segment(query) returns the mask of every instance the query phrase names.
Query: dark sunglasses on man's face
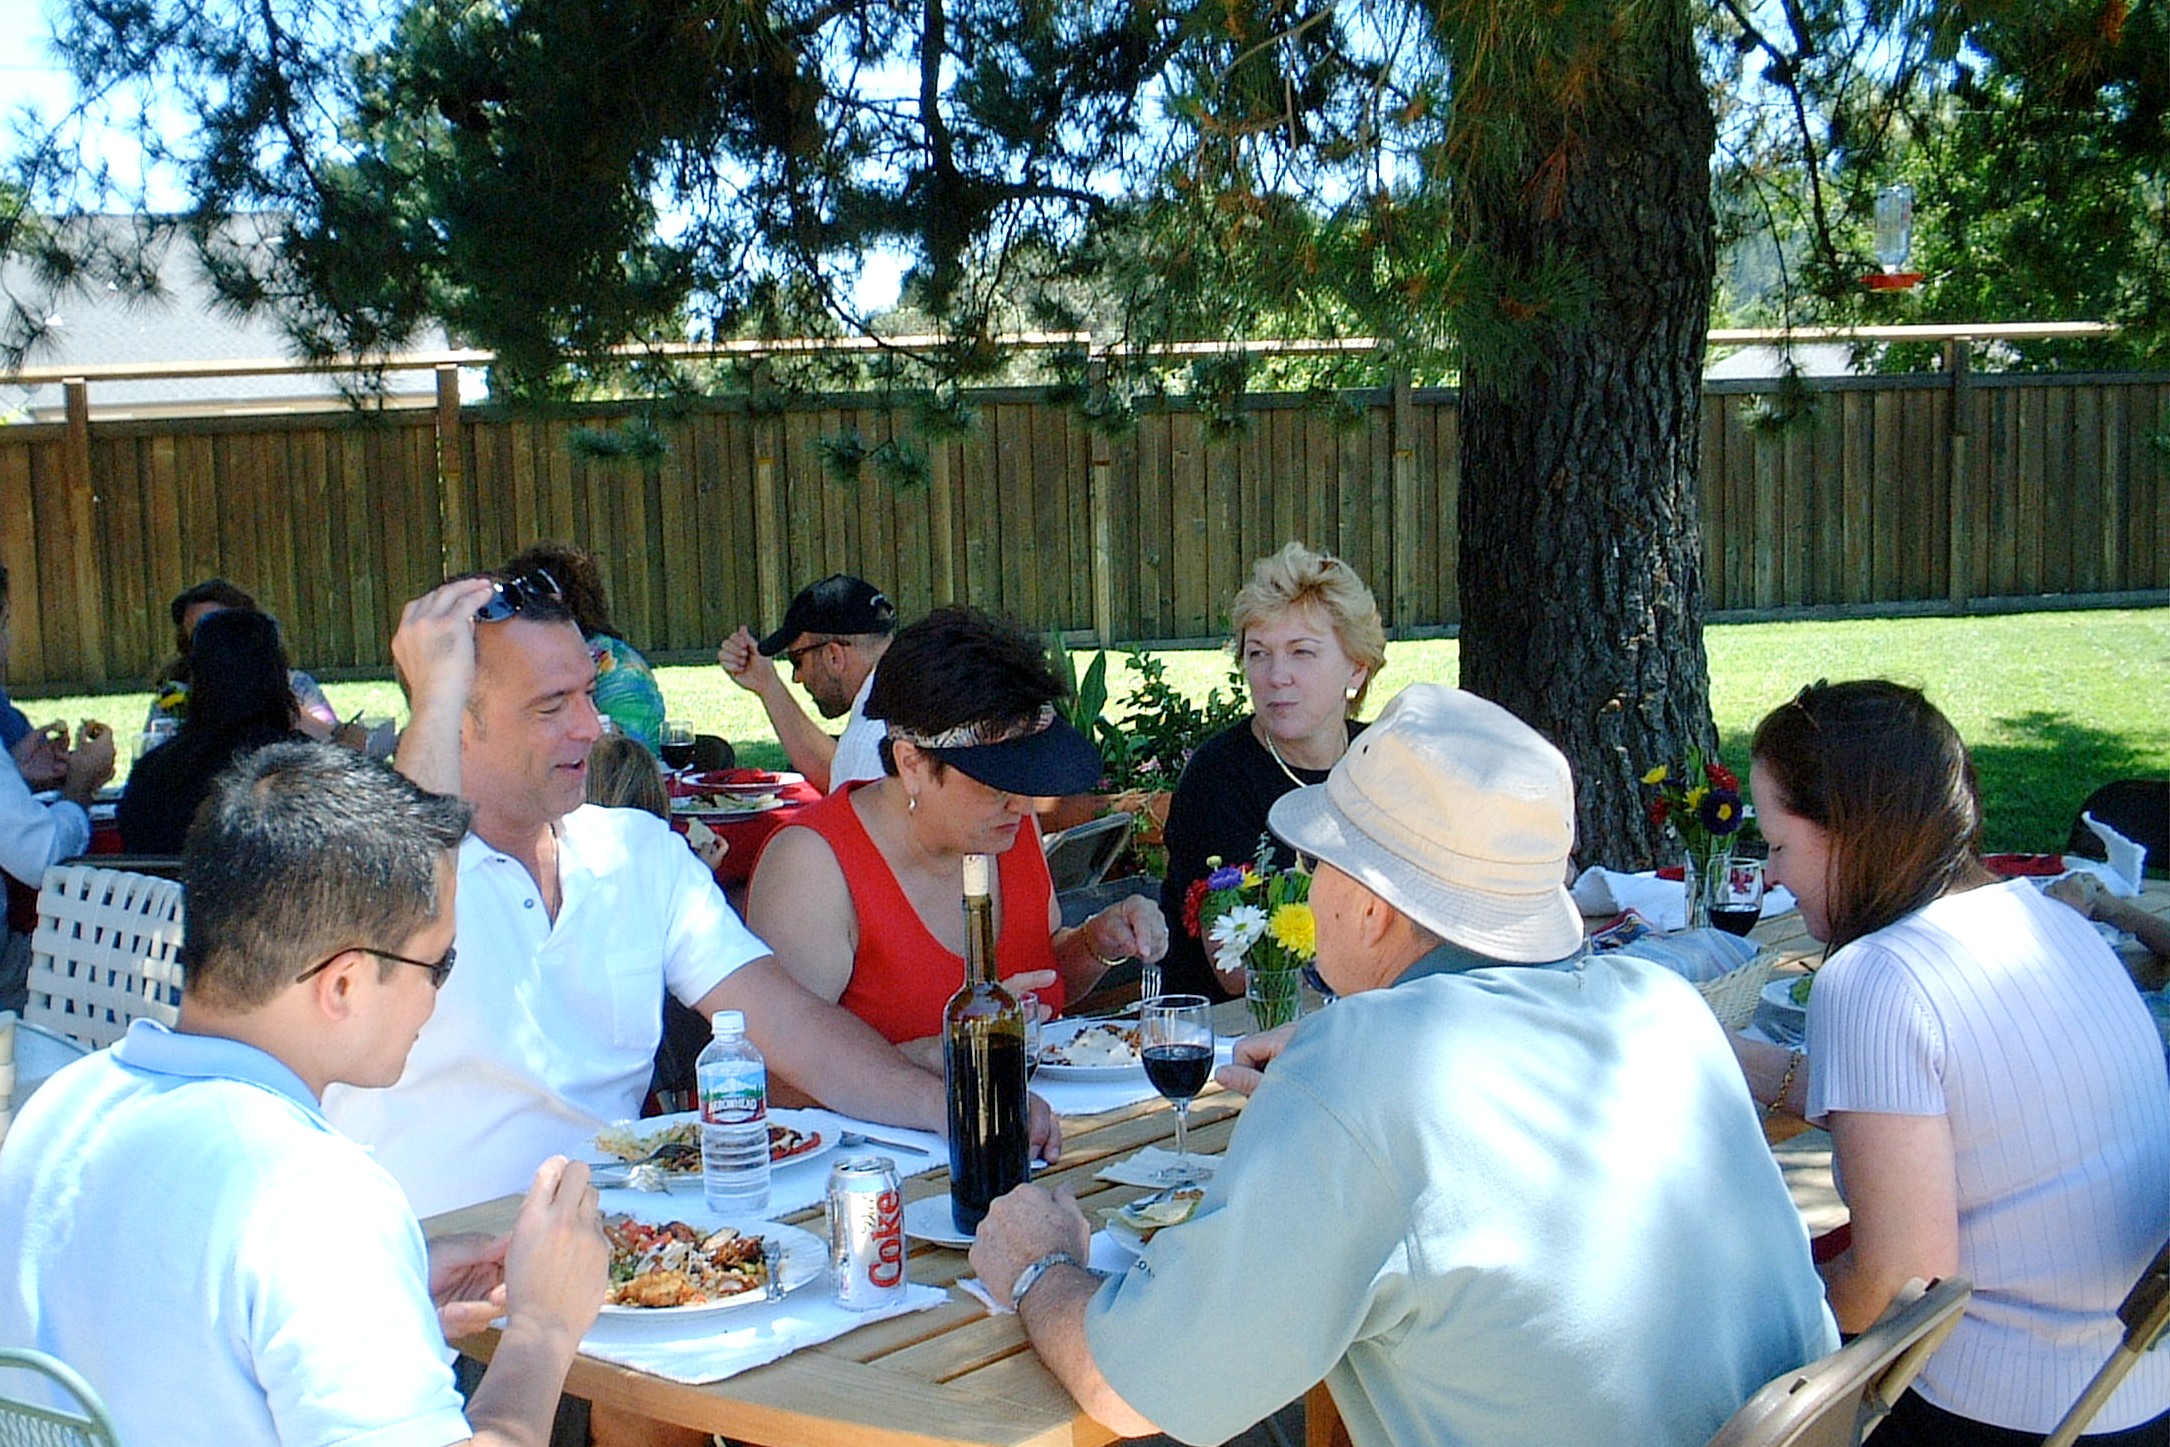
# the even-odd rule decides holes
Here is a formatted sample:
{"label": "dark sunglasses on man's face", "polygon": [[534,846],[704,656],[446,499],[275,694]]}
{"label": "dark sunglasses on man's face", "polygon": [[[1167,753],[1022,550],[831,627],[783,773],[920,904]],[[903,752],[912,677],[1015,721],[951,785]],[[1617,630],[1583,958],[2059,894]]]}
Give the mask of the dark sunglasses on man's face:
{"label": "dark sunglasses on man's face", "polygon": [[441,990],[452,972],[456,957],[456,947],[448,947],[443,956],[434,961],[425,961],[370,947],[355,946],[340,950],[295,977],[295,983],[304,982],[326,969],[344,954],[354,950],[382,960],[387,960],[428,970],[433,988]]}
{"label": "dark sunglasses on man's face", "polygon": [[475,615],[478,622],[502,621],[513,617],[542,599],[563,607],[563,592],[556,580],[546,569],[538,567],[508,579],[494,583],[491,595],[478,608]]}

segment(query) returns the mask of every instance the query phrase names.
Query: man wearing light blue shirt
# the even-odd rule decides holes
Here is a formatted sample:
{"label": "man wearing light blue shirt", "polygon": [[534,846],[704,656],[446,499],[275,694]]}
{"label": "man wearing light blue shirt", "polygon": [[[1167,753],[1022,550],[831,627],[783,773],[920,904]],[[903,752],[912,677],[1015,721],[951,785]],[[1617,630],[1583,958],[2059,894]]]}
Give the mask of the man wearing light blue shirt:
{"label": "man wearing light blue shirt", "polygon": [[1658,965],[1584,954],[1580,918],[1562,884],[1573,833],[1573,791],[1566,759],[1503,708],[1458,690],[1420,683],[1396,698],[1320,784],[1284,795],[1269,816],[1275,834],[1318,861],[1311,892],[1321,975],[1343,999],[1296,1025],[1242,1042],[1221,1083],[1253,1094],[1196,1216],[1158,1233],[1129,1271],[1104,1282],[1082,1267],[1088,1231],[1073,1202],[1028,1185],[997,1202],[979,1233],[972,1260],[991,1290],[1014,1301],[1037,1351],[1093,1417],[1124,1436],[1163,1431],[1191,1443],[1220,1442],[1325,1380],[1357,1447],[1555,1447],[1569,1443],[1701,1444],[1764,1382],[1837,1346],[1806,1239],[1722,1031],[1691,986]]}
{"label": "man wearing light blue shirt", "polygon": [[[365,1441],[379,1447],[544,1441],[577,1342],[600,1308],[608,1253],[584,1166],[558,1158],[544,1164],[508,1238],[446,1240],[430,1251],[396,1181],[325,1121],[317,1102],[330,1082],[379,1087],[395,1080],[453,962],[454,851],[468,811],[343,748],[280,743],[252,754],[226,776],[196,821],[184,857],[187,976],[177,1029],[139,1019],[122,1041],[55,1074],[23,1107],[0,1152],[0,1256],[17,1264],[0,1293],[0,1345],[34,1347],[73,1365],[102,1396],[125,1442],[234,1447]],[[444,1343],[501,1316],[506,1323],[495,1360],[464,1411]]]}

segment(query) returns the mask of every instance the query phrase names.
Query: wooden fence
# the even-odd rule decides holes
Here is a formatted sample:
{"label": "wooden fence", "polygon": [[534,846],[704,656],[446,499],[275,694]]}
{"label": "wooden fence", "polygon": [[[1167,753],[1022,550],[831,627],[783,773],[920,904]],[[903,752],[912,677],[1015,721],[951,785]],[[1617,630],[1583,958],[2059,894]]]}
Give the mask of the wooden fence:
{"label": "wooden fence", "polygon": [[[171,648],[165,600],[207,575],[238,580],[283,620],[295,659],[324,674],[382,668],[401,603],[451,571],[490,565],[536,537],[570,537],[603,559],[620,627],[649,653],[705,652],[740,622],[773,627],[795,587],[836,569],[863,574],[889,589],[907,614],[953,598],[1117,640],[1211,637],[1251,560],[1295,536],[1342,554],[1372,583],[1392,629],[1406,633],[1456,623],[1458,412],[1453,391],[1379,390],[1338,420],[1281,396],[1251,398],[1248,427],[1221,439],[1181,404],[1146,413],[1132,436],[1105,440],[1031,390],[986,392],[971,436],[930,446],[929,482],[834,481],[818,442],[854,428],[870,447],[910,430],[909,415],[862,396],[770,415],[725,398],[662,419],[667,454],[640,465],[577,458],[567,434],[626,415],[607,406],[548,420],[458,404],[456,384],[435,411],[92,423],[82,408],[69,423],[0,428],[0,557],[13,575],[13,688],[47,692],[142,683]],[[1715,383],[1706,392],[1702,443],[1709,608],[1766,611],[2170,590],[2170,376],[1969,377],[1961,374],[1812,381],[1807,413],[1783,428],[1756,423],[1772,403],[1769,384]]]}

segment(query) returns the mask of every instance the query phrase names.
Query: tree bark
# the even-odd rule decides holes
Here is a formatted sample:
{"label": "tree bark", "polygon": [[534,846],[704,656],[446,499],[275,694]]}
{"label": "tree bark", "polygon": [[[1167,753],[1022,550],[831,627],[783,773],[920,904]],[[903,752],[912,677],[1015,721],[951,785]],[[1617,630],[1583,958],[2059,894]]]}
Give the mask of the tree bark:
{"label": "tree bark", "polygon": [[1620,77],[1557,126],[1550,186],[1535,175],[1519,186],[1472,190],[1472,238],[1516,268],[1550,257],[1569,257],[1588,279],[1591,303],[1573,321],[1544,331],[1537,363],[1523,367],[1472,354],[1464,369],[1460,573],[1462,685],[1512,710],[1563,749],[1577,776],[1579,863],[1647,867],[1659,838],[1645,816],[1641,773],[1714,741],[1702,629],[1702,548],[1696,493],[1701,367],[1715,259],[1708,176],[1715,131],[1684,5],[1674,2],[1605,72]]}

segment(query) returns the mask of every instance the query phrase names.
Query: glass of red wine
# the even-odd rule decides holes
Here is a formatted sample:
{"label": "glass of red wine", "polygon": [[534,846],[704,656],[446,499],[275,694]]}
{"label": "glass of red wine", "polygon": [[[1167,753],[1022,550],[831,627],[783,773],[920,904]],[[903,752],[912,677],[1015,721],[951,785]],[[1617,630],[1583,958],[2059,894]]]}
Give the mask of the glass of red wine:
{"label": "glass of red wine", "polygon": [[1764,860],[1735,858],[1730,860],[1717,887],[1710,911],[1712,925],[1733,935],[1746,936],[1759,920],[1765,892]]}
{"label": "glass of red wine", "polygon": [[693,764],[696,745],[695,732],[691,725],[679,720],[666,720],[660,728],[660,753],[665,766],[674,771],[683,771]]}
{"label": "glass of red wine", "polygon": [[1147,999],[1142,1003],[1139,1036],[1141,1055],[1148,1079],[1159,1093],[1173,1104],[1177,1119],[1177,1164],[1161,1174],[1167,1184],[1192,1184],[1199,1178],[1187,1146],[1187,1116],[1192,1098],[1202,1090],[1211,1072],[1216,1044],[1208,1000],[1203,996],[1178,994]]}

